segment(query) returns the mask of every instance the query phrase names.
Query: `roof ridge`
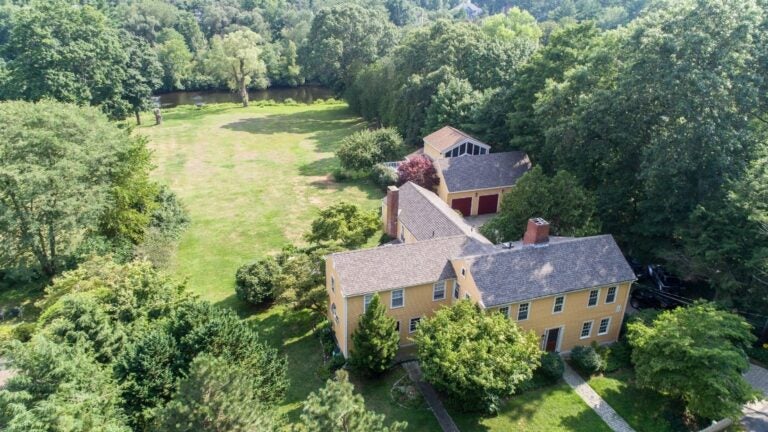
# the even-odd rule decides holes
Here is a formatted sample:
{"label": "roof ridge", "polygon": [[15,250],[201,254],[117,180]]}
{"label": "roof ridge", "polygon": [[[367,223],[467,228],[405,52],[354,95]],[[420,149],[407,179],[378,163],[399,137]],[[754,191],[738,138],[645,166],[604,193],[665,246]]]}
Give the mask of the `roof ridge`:
{"label": "roof ridge", "polygon": [[[508,249],[500,248],[488,253],[476,254],[458,257],[461,259],[471,260],[483,257],[508,253],[512,253],[530,250],[542,249],[542,246],[537,247],[521,247]],[[556,236],[562,240],[555,242],[546,244],[546,247],[551,247],[564,244],[572,243],[578,241],[592,240],[595,239],[609,237],[615,242],[615,240],[611,234],[598,234],[596,235],[580,237]]]}
{"label": "roof ridge", "polygon": [[459,234],[457,235],[434,238],[423,240],[418,241],[411,243],[407,243],[385,244],[363,249],[359,249],[344,251],[337,252],[330,254],[330,256],[345,255],[349,255],[368,251],[377,250],[381,248],[392,248],[410,246],[419,245],[424,243],[428,243],[440,241],[445,241],[454,239],[459,238],[471,238],[474,240],[471,236],[463,234]]}

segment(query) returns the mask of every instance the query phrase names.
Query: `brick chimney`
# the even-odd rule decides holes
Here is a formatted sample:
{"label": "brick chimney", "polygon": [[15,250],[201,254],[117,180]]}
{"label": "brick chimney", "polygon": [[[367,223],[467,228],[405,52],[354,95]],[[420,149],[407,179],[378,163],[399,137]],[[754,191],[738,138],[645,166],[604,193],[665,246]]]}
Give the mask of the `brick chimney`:
{"label": "brick chimney", "polygon": [[542,218],[531,218],[528,222],[526,231],[523,238],[523,245],[539,245],[546,244],[549,240],[549,233],[550,227],[548,222]]}
{"label": "brick chimney", "polygon": [[398,226],[397,222],[398,218],[399,202],[399,189],[395,186],[389,186],[387,190],[385,224],[386,234],[393,238],[398,238]]}

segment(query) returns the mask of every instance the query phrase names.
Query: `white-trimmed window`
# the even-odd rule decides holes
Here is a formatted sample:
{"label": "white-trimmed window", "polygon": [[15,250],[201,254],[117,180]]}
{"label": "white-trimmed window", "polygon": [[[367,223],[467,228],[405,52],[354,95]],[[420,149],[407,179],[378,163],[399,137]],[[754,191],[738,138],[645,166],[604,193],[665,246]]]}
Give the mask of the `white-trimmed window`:
{"label": "white-trimmed window", "polygon": [[598,329],[598,335],[604,335],[608,333],[609,332],[611,319],[610,317],[606,318],[601,319]]}
{"label": "white-trimmed window", "polygon": [[528,319],[529,315],[529,313],[530,303],[521,303],[518,307],[517,321],[523,321]]}
{"label": "white-trimmed window", "polygon": [[510,307],[508,306],[504,306],[499,308],[499,312],[504,316],[507,318],[509,318],[510,312]]}
{"label": "white-trimmed window", "polygon": [[556,314],[562,312],[564,308],[564,304],[565,296],[559,296],[554,298],[553,309],[553,314]]}
{"label": "white-trimmed window", "polygon": [[580,339],[585,339],[590,337],[592,328],[593,321],[587,321],[583,323],[580,335]]}
{"label": "white-trimmed window", "polygon": [[337,308],[334,302],[331,305],[331,312],[334,318],[337,323],[339,322],[339,318],[337,312]]}
{"label": "white-trimmed window", "polygon": [[409,333],[411,333],[415,332],[417,328],[420,321],[420,317],[415,317],[417,318],[411,318],[409,324]]}
{"label": "white-trimmed window", "polygon": [[588,302],[588,307],[592,307],[597,305],[598,304],[599,294],[599,290],[600,289],[590,290]]}
{"label": "white-trimmed window", "polygon": [[605,301],[606,304],[614,303],[616,299],[617,287],[613,286],[608,288]]}
{"label": "white-trimmed window", "polygon": [[397,289],[399,290],[395,290],[391,291],[391,305],[390,305],[392,309],[397,308],[403,307],[404,305],[404,290],[402,289]]}
{"label": "white-trimmed window", "polygon": [[457,281],[454,280],[453,283],[453,295],[454,299],[459,299],[460,295],[460,286]]}
{"label": "white-trimmed window", "polygon": [[445,298],[446,281],[442,280],[444,281],[439,281],[434,284],[433,287],[433,301],[435,301],[444,300]]}
{"label": "white-trimmed window", "polygon": [[363,312],[364,314],[367,310],[369,305],[372,300],[373,296],[372,294],[369,294],[364,296],[364,305]]}
{"label": "white-trimmed window", "polygon": [[333,275],[331,277],[331,286],[332,292],[335,292],[335,279]]}

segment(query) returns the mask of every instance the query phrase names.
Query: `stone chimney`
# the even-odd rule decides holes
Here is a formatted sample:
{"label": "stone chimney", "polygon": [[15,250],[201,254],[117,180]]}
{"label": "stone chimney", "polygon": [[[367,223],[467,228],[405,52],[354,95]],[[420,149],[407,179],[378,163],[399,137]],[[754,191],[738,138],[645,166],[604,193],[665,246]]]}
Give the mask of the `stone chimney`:
{"label": "stone chimney", "polygon": [[387,190],[386,203],[385,228],[386,234],[392,238],[398,238],[398,226],[397,222],[398,218],[399,202],[399,189],[395,186],[389,186]]}
{"label": "stone chimney", "polygon": [[549,242],[549,233],[550,227],[548,222],[542,218],[531,218],[528,222],[526,231],[523,238],[523,245],[543,245]]}

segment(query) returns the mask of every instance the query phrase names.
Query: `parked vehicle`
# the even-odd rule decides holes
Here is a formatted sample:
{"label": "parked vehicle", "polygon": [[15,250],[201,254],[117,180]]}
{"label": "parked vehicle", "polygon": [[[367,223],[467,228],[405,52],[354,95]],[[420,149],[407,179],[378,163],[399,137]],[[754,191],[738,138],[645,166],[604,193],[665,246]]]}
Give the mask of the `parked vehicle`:
{"label": "parked vehicle", "polygon": [[645,309],[649,308],[658,309],[672,309],[683,304],[682,302],[667,294],[655,288],[639,285],[634,287],[630,297],[630,305],[636,309]]}
{"label": "parked vehicle", "polygon": [[679,293],[684,287],[682,280],[669,274],[661,265],[653,264],[647,265],[647,273],[651,282],[659,290],[663,292],[674,293]]}

